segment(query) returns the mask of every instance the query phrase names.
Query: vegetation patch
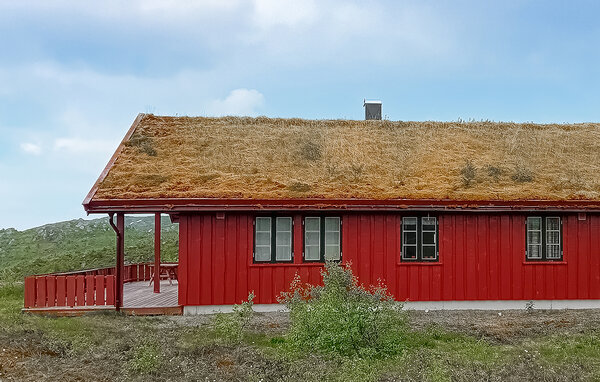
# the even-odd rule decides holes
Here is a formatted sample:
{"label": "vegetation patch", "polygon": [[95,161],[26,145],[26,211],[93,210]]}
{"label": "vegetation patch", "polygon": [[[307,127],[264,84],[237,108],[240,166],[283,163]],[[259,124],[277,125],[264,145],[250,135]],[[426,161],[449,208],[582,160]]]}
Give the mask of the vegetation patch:
{"label": "vegetation patch", "polygon": [[302,142],[301,140],[300,145],[300,155],[304,160],[311,161],[319,161],[322,157],[322,148],[320,144],[316,142],[312,141],[308,141]]}
{"label": "vegetation patch", "polygon": [[309,184],[299,182],[295,182],[288,186],[288,188],[289,190],[295,192],[300,192],[301,193],[310,191],[311,188]]}
{"label": "vegetation patch", "polygon": [[247,300],[238,305],[234,305],[232,314],[217,313],[214,318],[214,325],[217,336],[227,342],[238,343],[242,340],[244,333],[253,315],[253,306],[254,294],[252,291],[249,295]]}
{"label": "vegetation patch", "polygon": [[463,186],[463,187],[467,188],[471,186],[475,179],[477,174],[477,170],[476,168],[470,160],[467,160],[460,170],[461,178],[461,182]]}
{"label": "vegetation patch", "polygon": [[158,344],[156,341],[147,339],[135,345],[130,352],[131,353],[131,357],[127,363],[128,370],[134,374],[151,374],[158,371],[162,361],[160,349]]}
{"label": "vegetation patch", "polygon": [[525,183],[532,182],[534,179],[532,171],[528,168],[523,165],[519,165],[517,166],[516,166],[512,175],[511,174],[511,179],[516,182],[519,183]]}
{"label": "vegetation patch", "polygon": [[[563,200],[600,199],[597,174],[600,169],[600,124],[540,124],[480,121],[463,121],[443,122],[317,120],[235,117],[210,118],[204,117],[168,117],[144,115],[127,145],[135,149],[123,150],[94,197],[100,199],[141,198],[218,198],[275,199],[294,197],[297,192],[286,186],[296,182],[311,185],[311,189],[302,194],[307,198],[360,198],[380,200],[397,199],[507,200],[524,199]],[[171,180],[151,187],[140,184],[132,174],[162,174]],[[208,183],[196,174],[220,174]],[[578,180],[569,181],[569,175],[579,172]],[[390,184],[399,173],[402,181]]]}
{"label": "vegetation patch", "polygon": [[346,356],[375,357],[384,357],[400,353],[405,346],[406,334],[405,316],[401,312],[401,305],[396,303],[383,284],[366,288],[359,284],[349,265],[344,267],[329,261],[322,272],[323,285],[302,285],[298,276],[294,279],[290,291],[282,293],[280,299],[290,311],[291,327],[287,337],[290,345],[300,350],[336,354]]}
{"label": "vegetation patch", "polygon": [[149,156],[157,156],[157,153],[154,147],[153,139],[147,136],[140,133],[137,133],[132,135],[130,139],[125,143],[126,146],[136,148],[139,153],[145,154]]}
{"label": "vegetation patch", "polygon": [[503,171],[501,167],[492,165],[486,165],[485,167],[485,171],[489,178],[491,178],[494,182],[498,182],[503,174]]}
{"label": "vegetation patch", "polygon": [[140,185],[144,185],[147,187],[157,186],[168,181],[170,177],[159,174],[143,174],[137,176],[138,181]]}

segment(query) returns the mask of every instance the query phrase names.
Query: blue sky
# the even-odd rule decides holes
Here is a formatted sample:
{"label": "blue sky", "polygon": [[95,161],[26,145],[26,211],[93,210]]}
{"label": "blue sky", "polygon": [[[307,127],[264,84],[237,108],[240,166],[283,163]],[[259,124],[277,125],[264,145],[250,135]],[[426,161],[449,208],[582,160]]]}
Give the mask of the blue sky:
{"label": "blue sky", "polygon": [[15,227],[19,229],[85,216],[81,202],[138,112],[172,115],[264,115],[274,117],[330,118],[362,119],[362,98],[382,98],[384,115],[393,120],[429,120],[484,119],[510,121],[559,122],[600,121],[600,4],[596,1],[440,1],[236,0],[58,1],[0,1],[0,201],[0,228]]}

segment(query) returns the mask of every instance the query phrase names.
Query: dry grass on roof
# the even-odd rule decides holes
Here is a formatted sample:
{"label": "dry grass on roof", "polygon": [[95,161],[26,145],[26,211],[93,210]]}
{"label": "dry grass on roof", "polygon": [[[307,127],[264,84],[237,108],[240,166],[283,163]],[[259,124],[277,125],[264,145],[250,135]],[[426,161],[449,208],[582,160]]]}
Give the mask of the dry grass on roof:
{"label": "dry grass on roof", "polygon": [[106,177],[93,199],[154,198],[355,198],[379,199],[412,198],[470,200],[503,200],[526,199],[565,200],[581,199],[600,200],[600,124],[578,124],[574,125],[477,122],[409,122],[281,119],[233,117],[216,118],[193,117],[161,117],[146,114]]}

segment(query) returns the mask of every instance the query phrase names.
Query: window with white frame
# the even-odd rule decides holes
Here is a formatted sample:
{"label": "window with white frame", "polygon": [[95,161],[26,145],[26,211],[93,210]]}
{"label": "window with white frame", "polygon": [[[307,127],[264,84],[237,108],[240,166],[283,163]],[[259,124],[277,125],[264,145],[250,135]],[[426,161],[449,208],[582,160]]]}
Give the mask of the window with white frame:
{"label": "window with white frame", "polygon": [[255,217],[254,262],[291,262],[293,259],[292,241],[293,235],[293,223],[291,217]]}
{"label": "window with white frame", "polygon": [[526,218],[526,259],[532,261],[551,261],[562,260],[562,221],[560,217],[554,216],[531,216]]}
{"label": "window with white frame", "polygon": [[438,226],[437,217],[402,217],[402,233],[401,237],[402,249],[401,257],[402,261],[438,261]]}
{"label": "window with white frame", "polygon": [[335,261],[341,260],[341,217],[304,217],[304,261],[310,262],[311,261],[322,262],[330,260]]}

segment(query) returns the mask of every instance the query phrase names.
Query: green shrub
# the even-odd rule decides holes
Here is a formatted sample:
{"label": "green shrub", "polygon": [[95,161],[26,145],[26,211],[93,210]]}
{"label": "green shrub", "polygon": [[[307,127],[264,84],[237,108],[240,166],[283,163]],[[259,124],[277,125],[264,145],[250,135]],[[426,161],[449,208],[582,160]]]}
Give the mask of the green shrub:
{"label": "green shrub", "polygon": [[323,286],[301,285],[298,274],[293,281],[289,292],[282,293],[279,301],[286,304],[290,312],[291,327],[287,335],[287,343],[300,350],[313,351],[351,356],[369,357],[382,357],[400,353],[404,346],[405,335],[407,328],[405,316],[401,311],[401,304],[397,303],[382,284],[367,288],[358,284],[358,280],[353,274],[349,264],[344,267],[329,261],[322,272]]}
{"label": "green shrub", "polygon": [[461,169],[460,171],[461,175],[461,180],[463,187],[467,188],[471,186],[474,181],[476,177],[477,172],[477,168],[474,165],[470,160],[467,160],[464,165]]}
{"label": "green shrub", "polygon": [[153,341],[146,340],[132,350],[132,355],[127,364],[129,371],[135,374],[149,374],[158,371],[161,363],[161,355],[159,347],[157,343]]}
{"label": "green shrub", "polygon": [[243,337],[244,331],[253,315],[253,300],[255,296],[252,291],[248,296],[248,300],[238,305],[234,305],[232,314],[216,313],[213,324],[218,337],[228,342],[240,342]]}

